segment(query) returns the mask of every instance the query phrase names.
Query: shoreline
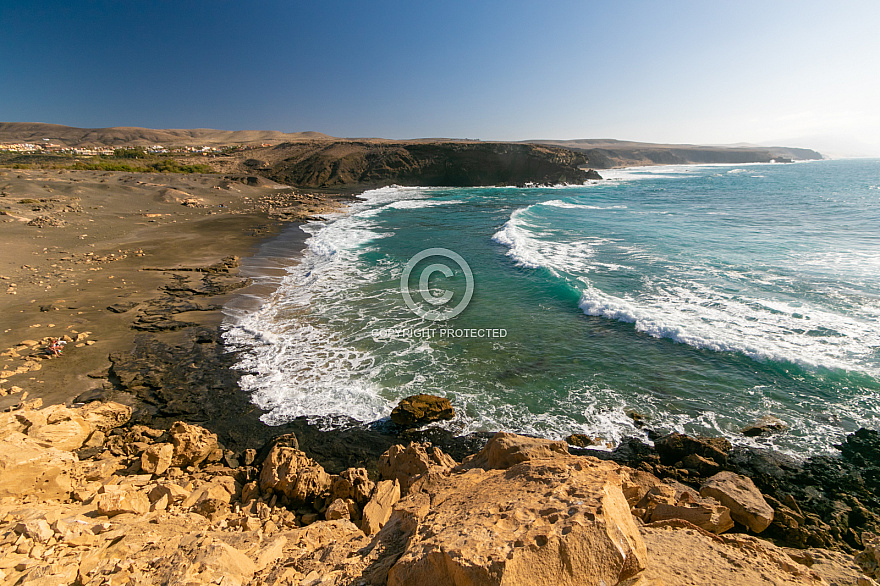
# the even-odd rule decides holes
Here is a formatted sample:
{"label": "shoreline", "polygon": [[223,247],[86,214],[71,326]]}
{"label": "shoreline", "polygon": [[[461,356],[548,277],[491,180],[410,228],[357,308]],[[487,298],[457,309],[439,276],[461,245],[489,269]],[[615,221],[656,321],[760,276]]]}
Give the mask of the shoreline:
{"label": "shoreline", "polygon": [[[332,211],[353,198],[350,190],[300,200],[300,190],[267,186],[244,189],[220,176],[176,178],[93,172],[24,171],[13,182],[6,171],[0,181],[15,210],[0,218],[10,223],[2,236],[5,246],[19,239],[1,274],[15,280],[15,294],[6,293],[5,315],[23,314],[5,324],[1,345],[13,352],[3,357],[7,365],[36,364],[40,367],[6,377],[4,389],[26,380],[28,388],[1,398],[3,410],[33,398],[42,398],[45,404],[114,401],[133,407],[129,428],[143,426],[167,431],[177,420],[198,425],[217,435],[221,446],[239,456],[253,449],[261,462],[275,442],[291,441],[332,475],[357,466],[376,476],[379,457],[395,445],[429,441],[459,462],[480,450],[492,434],[460,436],[438,428],[407,430],[385,420],[352,424],[336,431],[324,432],[303,417],[274,428],[260,422],[261,411],[239,387],[234,354],[225,351],[221,335],[225,304],[249,294],[242,277],[255,276],[257,292],[271,290],[271,278],[283,276],[285,263],[274,259],[285,246],[305,244],[298,224],[284,221]],[[800,463],[768,450],[714,446],[712,441],[696,438],[680,440],[687,446],[671,455],[630,437],[612,451],[570,447],[571,454],[592,456],[688,485],[696,485],[723,469],[750,477],[791,524],[772,526],[767,536],[804,547],[834,547],[854,551],[863,546],[862,531],[880,529],[880,503],[870,481],[877,478],[875,453],[880,447],[875,434],[849,442],[848,457],[819,457]],[[91,332],[79,341],[74,336],[61,358],[36,360],[40,345],[22,347],[23,335],[54,334],[68,330],[76,336]],[[18,278],[34,272],[24,266],[59,272],[52,285]],[[28,216],[63,218],[64,228],[27,226]],[[101,178],[128,195],[125,202],[105,196]],[[110,258],[111,250],[131,251],[118,261]],[[230,258],[229,253],[250,252],[249,261]],[[266,200],[262,209],[249,198]],[[275,201],[283,190],[288,201]],[[49,236],[59,236],[53,250]],[[41,188],[47,197],[32,197]],[[89,221],[102,224],[96,233]],[[185,204],[196,198],[200,207]]]}

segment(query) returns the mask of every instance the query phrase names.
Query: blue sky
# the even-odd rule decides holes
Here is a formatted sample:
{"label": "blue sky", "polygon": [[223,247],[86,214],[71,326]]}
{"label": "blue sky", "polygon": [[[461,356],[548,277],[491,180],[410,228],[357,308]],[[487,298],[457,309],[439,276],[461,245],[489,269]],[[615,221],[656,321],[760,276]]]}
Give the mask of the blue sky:
{"label": "blue sky", "polygon": [[0,4],[0,120],[46,122],[87,127],[124,126],[243,129],[314,130],[345,137],[459,137],[502,140],[541,138],[614,138],[645,141],[720,144],[743,142],[787,144],[846,154],[880,154],[880,1],[721,1],[451,1],[430,3],[413,1],[150,1],[39,2],[6,0]]}

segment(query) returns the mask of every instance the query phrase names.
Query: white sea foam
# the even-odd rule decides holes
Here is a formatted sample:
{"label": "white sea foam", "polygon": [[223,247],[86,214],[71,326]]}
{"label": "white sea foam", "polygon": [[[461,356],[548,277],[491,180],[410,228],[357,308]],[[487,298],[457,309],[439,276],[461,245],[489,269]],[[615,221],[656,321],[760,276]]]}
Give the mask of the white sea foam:
{"label": "white sea foam", "polygon": [[229,348],[243,351],[238,367],[247,373],[241,379],[241,385],[257,405],[268,412],[263,418],[267,423],[276,424],[301,416],[328,417],[343,414],[362,421],[371,421],[386,415],[390,407],[379,388],[370,382],[376,366],[375,357],[341,340],[329,323],[340,318],[348,308],[346,295],[358,290],[359,285],[370,282],[376,275],[365,272],[358,262],[358,257],[372,242],[389,235],[378,230],[374,218],[384,207],[397,205],[405,200],[421,200],[431,196],[429,189],[392,187],[370,191],[363,195],[364,201],[353,204],[346,213],[333,215],[328,221],[310,223],[302,227],[309,235],[301,262],[289,268],[277,291],[259,310],[238,317],[237,322],[228,326],[224,336]]}

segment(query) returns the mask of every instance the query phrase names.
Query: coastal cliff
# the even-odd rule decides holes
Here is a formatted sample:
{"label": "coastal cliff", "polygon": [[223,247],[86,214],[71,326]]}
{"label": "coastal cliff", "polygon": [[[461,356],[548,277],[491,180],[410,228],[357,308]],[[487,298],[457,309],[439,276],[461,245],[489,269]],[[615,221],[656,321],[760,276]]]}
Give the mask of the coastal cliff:
{"label": "coastal cliff", "polygon": [[588,158],[583,154],[567,149],[550,146],[502,143],[462,142],[409,142],[393,143],[357,141],[315,141],[290,143],[251,152],[241,163],[243,169],[283,183],[303,187],[337,187],[349,185],[370,185],[441,186],[464,187],[469,186],[580,183],[590,179],[602,179],[597,173],[580,168],[588,165]]}

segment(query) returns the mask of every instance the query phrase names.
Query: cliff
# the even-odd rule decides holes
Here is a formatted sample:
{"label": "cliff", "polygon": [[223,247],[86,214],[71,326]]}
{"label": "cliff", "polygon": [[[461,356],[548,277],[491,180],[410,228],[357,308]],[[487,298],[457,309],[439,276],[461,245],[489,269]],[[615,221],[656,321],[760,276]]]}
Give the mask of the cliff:
{"label": "cliff", "polygon": [[591,168],[604,169],[619,167],[680,164],[740,164],[751,163],[788,162],[795,160],[822,160],[822,154],[809,149],[785,147],[760,147],[676,145],[630,142],[609,139],[593,140],[584,139],[563,141],[547,140],[530,141],[530,144],[550,145],[574,150],[585,155]]}
{"label": "cliff", "polygon": [[454,186],[521,185],[528,183],[581,183],[589,179],[600,179],[599,175],[580,168],[588,163],[586,156],[575,151],[551,146],[504,143],[457,142],[411,142],[389,143],[374,141],[314,141],[303,143],[290,143],[249,152],[240,164],[243,170],[256,173],[286,184],[305,187],[336,187],[350,185]]}

